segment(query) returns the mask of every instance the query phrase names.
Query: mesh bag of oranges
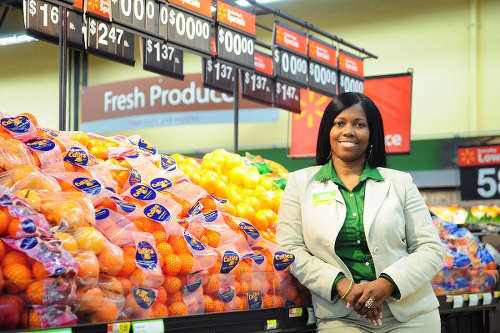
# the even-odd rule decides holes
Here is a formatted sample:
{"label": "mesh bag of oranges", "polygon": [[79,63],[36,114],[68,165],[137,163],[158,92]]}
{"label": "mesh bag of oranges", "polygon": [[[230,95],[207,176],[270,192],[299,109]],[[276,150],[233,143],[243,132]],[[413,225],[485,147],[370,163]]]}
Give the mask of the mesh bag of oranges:
{"label": "mesh bag of oranges", "polygon": [[8,135],[0,132],[0,170],[8,170],[12,169],[16,167],[25,166],[35,166],[35,161],[32,157],[27,148],[22,142],[12,138]]}
{"label": "mesh bag of oranges", "polygon": [[26,296],[30,305],[48,305],[57,304],[72,305],[76,300],[76,282],[74,278],[60,277],[55,278],[48,278],[34,279],[28,286],[25,291]]}
{"label": "mesh bag of oranges", "polygon": [[48,306],[34,305],[33,306],[26,308],[24,312],[22,313],[20,322],[22,327],[31,329],[46,328],[75,325],[77,324],[78,320],[77,316],[71,311],[71,307],[66,305],[52,305]]}
{"label": "mesh bag of oranges", "polygon": [[134,223],[133,223],[126,217],[114,211],[106,208],[95,209],[95,227],[112,243],[121,247],[133,245],[134,244],[133,233],[139,231]]}
{"label": "mesh bag of oranges", "polygon": [[164,190],[166,193],[182,205],[182,209],[181,216],[186,217],[190,215],[194,215],[200,212],[202,208],[198,203],[203,197],[207,196],[207,192],[201,187],[197,185],[190,182],[183,182],[171,187],[169,187]]}
{"label": "mesh bag of oranges", "polygon": [[58,192],[56,191],[61,191],[61,188],[55,179],[41,172],[37,167],[26,165],[22,166],[18,166],[0,174],[0,185],[9,189],[15,193],[22,190],[44,190]]}

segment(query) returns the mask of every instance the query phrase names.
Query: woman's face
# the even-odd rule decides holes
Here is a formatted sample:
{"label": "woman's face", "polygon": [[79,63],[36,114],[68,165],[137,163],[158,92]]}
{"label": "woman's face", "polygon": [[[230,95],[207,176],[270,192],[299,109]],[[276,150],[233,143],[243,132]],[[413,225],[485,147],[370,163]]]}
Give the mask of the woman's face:
{"label": "woman's face", "polygon": [[330,142],[333,156],[340,159],[345,162],[357,162],[364,163],[370,136],[370,132],[366,115],[360,104],[356,104],[344,110],[334,119],[334,123],[330,132]]}

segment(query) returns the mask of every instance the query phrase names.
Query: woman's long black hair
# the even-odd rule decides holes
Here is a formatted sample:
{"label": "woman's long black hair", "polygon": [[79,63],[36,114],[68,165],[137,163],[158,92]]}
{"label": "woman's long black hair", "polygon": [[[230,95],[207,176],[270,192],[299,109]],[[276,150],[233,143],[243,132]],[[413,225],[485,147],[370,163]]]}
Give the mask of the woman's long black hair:
{"label": "woman's long black hair", "polygon": [[[317,165],[324,165],[329,161],[331,156],[330,133],[335,118],[344,110],[354,105],[359,104],[365,112],[367,119],[370,132],[369,144],[366,153],[367,161],[371,168],[380,167],[385,167],[387,163],[386,158],[383,123],[381,115],[375,103],[368,97],[360,93],[343,93],[333,99],[326,108],[322,117],[318,133],[316,153],[316,161]],[[370,152],[370,146],[372,151]]]}

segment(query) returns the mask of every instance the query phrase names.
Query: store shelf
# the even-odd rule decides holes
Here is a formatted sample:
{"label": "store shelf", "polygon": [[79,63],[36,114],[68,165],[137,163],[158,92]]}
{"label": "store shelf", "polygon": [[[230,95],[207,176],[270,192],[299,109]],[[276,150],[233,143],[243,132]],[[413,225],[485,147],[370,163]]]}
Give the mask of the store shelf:
{"label": "store shelf", "polygon": [[[195,315],[163,318],[164,332],[170,332],[209,333],[212,332],[223,333],[236,332],[240,333],[255,332],[268,332],[272,333],[283,332],[315,332],[316,327],[314,324],[308,326],[308,313],[307,308],[292,308],[290,309],[281,308],[277,309],[268,309],[249,311],[244,311],[228,312],[212,314]],[[102,324],[84,324],[72,327],[72,333],[105,333],[109,332],[107,323]],[[133,332],[131,325],[129,331],[120,331],[120,333]]]}

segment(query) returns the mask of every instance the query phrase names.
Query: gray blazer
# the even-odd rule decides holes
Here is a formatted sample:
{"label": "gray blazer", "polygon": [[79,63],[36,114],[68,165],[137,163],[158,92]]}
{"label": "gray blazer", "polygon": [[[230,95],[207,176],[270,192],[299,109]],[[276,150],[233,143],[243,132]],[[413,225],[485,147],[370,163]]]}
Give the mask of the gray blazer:
{"label": "gray blazer", "polygon": [[[364,216],[364,229],[368,247],[372,256],[377,276],[384,272],[391,277],[399,289],[401,297],[398,301],[390,297],[387,302],[390,309],[396,319],[403,322],[436,309],[439,304],[429,281],[440,271],[444,258],[444,250],[427,208],[410,175],[406,173],[386,168],[377,168],[385,181],[367,180],[365,193]],[[291,272],[311,293],[316,316],[323,319],[347,316],[353,309],[346,307],[346,303],[337,297],[331,300],[332,285],[338,273],[342,272],[348,277],[352,277],[347,267],[335,253],[335,242],[346,216],[346,205],[336,184],[330,180],[322,182],[313,180],[321,167],[317,166],[296,171],[290,174],[282,199],[278,217],[277,242],[284,251],[292,252],[295,256],[295,260],[291,267]],[[335,191],[335,198],[321,204],[313,204],[312,194]]]}

